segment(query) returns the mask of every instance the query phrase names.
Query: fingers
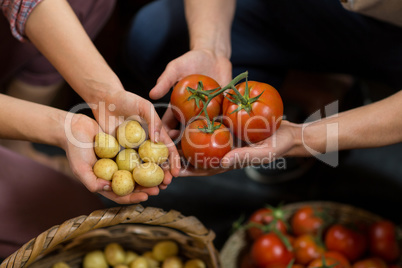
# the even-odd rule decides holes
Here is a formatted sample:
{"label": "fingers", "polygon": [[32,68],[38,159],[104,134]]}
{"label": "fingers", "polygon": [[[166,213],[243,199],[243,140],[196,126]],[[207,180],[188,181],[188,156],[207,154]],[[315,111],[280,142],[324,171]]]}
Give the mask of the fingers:
{"label": "fingers", "polygon": [[[175,144],[169,136],[164,128],[163,127],[161,134],[161,140],[167,147],[169,151],[170,175],[175,176],[175,177],[179,175],[179,173],[181,166],[180,160],[180,156],[177,149]],[[166,174],[165,172],[165,176],[166,178]]]}
{"label": "fingers", "polygon": [[133,193],[129,195],[123,196],[117,196],[117,195],[110,191],[101,191],[98,193],[109,199],[119,204],[133,204],[143,202],[148,200],[148,194],[144,192],[139,192]]}
{"label": "fingers", "polygon": [[148,131],[150,140],[154,142],[159,142],[162,128],[163,127],[162,122],[153,106],[151,102],[144,100],[142,100],[142,104],[140,106],[139,112],[141,117],[143,117],[146,121],[148,125]]}
{"label": "fingers", "polygon": [[169,92],[169,91],[178,80],[178,78],[177,74],[174,70],[174,68],[169,68],[172,64],[168,64],[167,68],[165,70],[158,79],[156,84],[154,88],[150,91],[149,95],[152,99],[156,100],[161,98]]}
{"label": "fingers", "polygon": [[173,129],[174,129],[178,126],[179,122],[177,121],[175,117],[172,109],[170,105],[169,106],[165,112],[162,118],[162,121],[163,125],[167,132],[168,132]]}
{"label": "fingers", "polygon": [[232,168],[236,169],[243,168],[249,165],[260,165],[266,163],[273,162],[275,155],[270,152],[268,146],[259,146],[257,147],[244,147],[235,149],[226,154],[223,158],[221,162],[224,168]]}
{"label": "fingers", "polygon": [[209,169],[196,169],[190,167],[180,170],[180,172],[179,176],[182,177],[201,176],[210,176],[222,173],[230,170],[230,168]]}

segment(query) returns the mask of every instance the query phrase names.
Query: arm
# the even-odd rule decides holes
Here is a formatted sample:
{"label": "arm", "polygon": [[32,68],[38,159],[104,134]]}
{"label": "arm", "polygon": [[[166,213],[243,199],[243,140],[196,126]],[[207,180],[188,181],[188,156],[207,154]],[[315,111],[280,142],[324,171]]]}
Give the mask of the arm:
{"label": "arm", "polygon": [[235,0],[205,0],[201,1],[197,0],[185,0],[185,6],[186,20],[187,20],[190,39],[190,51],[169,63],[164,71],[159,78],[156,85],[150,92],[150,97],[154,99],[158,99],[164,96],[176,82],[185,76],[191,74],[199,73],[212,77],[222,85],[226,85],[232,78],[230,58],[231,53],[230,32],[235,10]]}
{"label": "arm", "polygon": [[268,155],[275,155],[275,157],[289,156],[298,157],[309,156],[341,150],[379,147],[394,144],[402,141],[402,120],[399,119],[402,112],[402,91],[380,101],[364,106],[340,113],[336,116],[326,118],[307,124],[295,124],[285,121],[283,121],[281,126],[273,136],[253,146],[234,149],[225,156],[230,160],[226,166],[234,166],[234,168],[240,168],[234,159],[243,160],[248,157],[255,160],[258,159],[262,162],[269,161]]}
{"label": "arm", "polygon": [[[0,106],[3,110],[0,114],[0,138],[25,140],[57,146],[65,150],[72,169],[77,178],[92,192],[98,192],[108,198],[118,203],[136,203],[147,200],[149,195],[155,195],[159,193],[158,187],[148,188],[136,187],[135,193],[122,197],[116,195],[110,191],[110,182],[102,179],[98,179],[93,172],[92,168],[97,159],[92,146],[95,136],[99,131],[99,126],[94,120],[86,116],[78,114],[72,114],[61,110],[38,104],[14,98],[0,94]],[[77,146],[77,142],[81,143],[84,146]]]}
{"label": "arm", "polygon": [[306,124],[295,124],[287,121],[283,121],[279,129],[274,135],[263,141],[258,143],[243,147],[234,149],[224,156],[222,160],[222,169],[210,170],[195,170],[193,169],[181,170],[181,176],[206,176],[224,172],[233,169],[239,169],[251,164],[256,165],[265,164],[272,161],[276,158],[289,156],[292,157],[305,157],[337,151],[344,150],[379,147],[402,142],[402,120],[399,118],[402,113],[402,91],[380,101],[364,106],[343,112],[331,117],[326,118]]}
{"label": "arm", "polygon": [[76,16],[74,12],[65,0],[44,0],[35,7],[27,19],[25,29],[25,33],[28,38],[55,67],[76,92],[87,102],[91,103],[95,103],[100,100],[105,100],[107,95],[124,90],[118,78],[95,47]]}
{"label": "arm", "polygon": [[[394,144],[402,141],[402,120],[399,119],[402,112],[402,90],[397,93],[377,102],[364,106],[341,113],[336,117],[326,118],[307,126],[303,132],[300,125],[295,133],[296,141],[294,146],[287,154],[290,156],[299,156],[310,155],[305,145],[321,153],[326,152],[327,142],[333,140],[338,140],[339,150],[379,147]],[[327,132],[327,127],[331,125],[336,126],[337,132]],[[329,151],[335,150],[329,146]],[[304,138],[304,145],[303,143],[302,134]]]}
{"label": "arm", "polygon": [[[26,21],[25,31],[26,35],[30,40],[55,67],[77,93],[89,104],[95,104],[91,107],[97,121],[105,132],[113,133],[122,116],[125,119],[132,116],[139,116],[147,121],[150,139],[154,141],[160,140],[166,144],[170,144],[169,148],[171,157],[171,173],[177,176],[180,166],[179,158],[176,148],[167,134],[162,128],[162,123],[153,106],[150,102],[132,93],[125,91],[120,81],[93,44],[78,19],[66,0],[44,0],[35,7]],[[169,174],[163,183],[169,184],[171,177]]]}

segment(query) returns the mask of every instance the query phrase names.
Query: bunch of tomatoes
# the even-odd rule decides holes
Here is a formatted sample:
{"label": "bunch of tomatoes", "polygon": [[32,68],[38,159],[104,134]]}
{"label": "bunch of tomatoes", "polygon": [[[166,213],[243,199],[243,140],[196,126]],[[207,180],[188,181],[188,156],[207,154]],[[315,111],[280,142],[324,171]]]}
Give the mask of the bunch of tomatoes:
{"label": "bunch of tomatoes", "polygon": [[258,209],[249,217],[248,222],[244,226],[249,247],[240,258],[240,268],[301,268],[305,267],[312,268],[394,268],[401,267],[398,263],[401,251],[398,241],[398,232],[394,223],[387,220],[380,220],[369,224],[357,221],[349,223],[339,222],[330,217],[328,211],[307,205],[297,209],[286,221],[283,209],[270,207]]}
{"label": "bunch of tomatoes", "polygon": [[[233,148],[233,135],[246,143],[255,143],[270,137],[280,126],[283,114],[283,105],[281,97],[275,88],[268,84],[260,82],[247,80],[248,73],[246,72],[236,77],[227,85],[222,87],[212,78],[204,75],[196,74],[190,75],[180,80],[174,87],[171,95],[170,106],[176,119],[185,127],[181,140],[181,147],[185,158],[196,168],[218,168],[222,157]],[[245,77],[247,81],[239,83]]]}

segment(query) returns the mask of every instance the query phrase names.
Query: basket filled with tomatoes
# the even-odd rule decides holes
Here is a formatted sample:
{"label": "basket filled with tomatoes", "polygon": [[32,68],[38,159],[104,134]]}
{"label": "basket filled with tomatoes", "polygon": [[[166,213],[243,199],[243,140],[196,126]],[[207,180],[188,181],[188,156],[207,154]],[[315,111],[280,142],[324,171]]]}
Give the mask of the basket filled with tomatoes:
{"label": "basket filled with tomatoes", "polygon": [[220,255],[223,268],[268,268],[272,267],[307,268],[380,268],[401,267],[402,259],[402,248],[400,239],[402,232],[400,228],[394,223],[368,211],[348,205],[332,202],[321,202],[317,201],[297,203],[276,207],[269,206],[258,209],[251,214],[245,222],[238,222],[236,230],[229,238],[223,247]]}

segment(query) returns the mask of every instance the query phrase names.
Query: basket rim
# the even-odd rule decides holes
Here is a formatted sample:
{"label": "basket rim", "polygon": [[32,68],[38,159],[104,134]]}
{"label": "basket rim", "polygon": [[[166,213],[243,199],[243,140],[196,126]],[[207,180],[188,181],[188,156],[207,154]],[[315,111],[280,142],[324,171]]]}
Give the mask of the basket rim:
{"label": "basket rim", "polygon": [[175,210],[165,211],[159,208],[151,207],[144,207],[139,204],[127,206],[120,206],[92,211],[89,215],[83,215],[67,220],[61,224],[51,227],[26,243],[19,249],[8,257],[1,263],[0,268],[26,267],[38,259],[50,252],[58,245],[71,240],[89,231],[125,223],[137,223],[164,227],[168,227],[178,230],[199,241],[205,245],[209,253],[214,268],[219,267],[219,261],[218,252],[213,245],[213,241],[215,234],[211,229],[207,229],[195,216],[185,216]]}

